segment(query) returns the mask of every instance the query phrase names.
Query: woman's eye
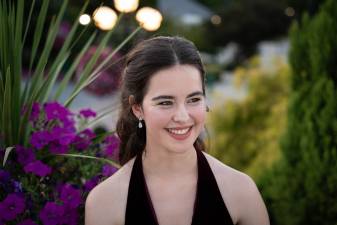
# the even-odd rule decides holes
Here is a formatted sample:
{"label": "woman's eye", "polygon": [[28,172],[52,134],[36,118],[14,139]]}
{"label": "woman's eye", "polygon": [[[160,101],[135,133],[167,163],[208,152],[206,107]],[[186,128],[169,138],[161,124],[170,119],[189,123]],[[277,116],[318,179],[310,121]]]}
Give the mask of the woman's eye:
{"label": "woman's eye", "polygon": [[198,98],[192,98],[187,101],[190,103],[195,103],[200,101],[202,99]]}
{"label": "woman's eye", "polygon": [[169,106],[167,105],[172,105],[172,102],[170,101],[162,101],[164,102],[159,102],[158,105]]}

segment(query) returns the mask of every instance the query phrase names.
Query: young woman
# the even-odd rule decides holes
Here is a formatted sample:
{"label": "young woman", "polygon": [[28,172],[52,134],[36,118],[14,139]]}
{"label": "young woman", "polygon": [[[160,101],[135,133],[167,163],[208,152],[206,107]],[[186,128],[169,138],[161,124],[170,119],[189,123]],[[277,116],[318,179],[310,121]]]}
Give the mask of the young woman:
{"label": "young woman", "polygon": [[85,225],[193,225],[214,225],[218,224],[227,225],[233,224],[244,225],[268,225],[269,221],[267,211],[256,185],[248,176],[227,166],[208,154],[204,152],[204,144],[199,136],[204,129],[205,117],[207,109],[205,102],[205,73],[197,48],[189,41],[179,37],[156,37],[145,41],[137,45],[127,56],[125,69],[123,74],[120,117],[117,123],[117,133],[121,141],[120,148],[120,161],[123,166],[113,175],[93,189],[86,200]]}

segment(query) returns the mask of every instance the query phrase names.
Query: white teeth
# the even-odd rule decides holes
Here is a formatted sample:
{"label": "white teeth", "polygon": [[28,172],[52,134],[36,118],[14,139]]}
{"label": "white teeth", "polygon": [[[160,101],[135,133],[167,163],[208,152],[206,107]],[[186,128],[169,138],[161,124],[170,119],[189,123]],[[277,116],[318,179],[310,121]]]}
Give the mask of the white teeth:
{"label": "white teeth", "polygon": [[181,135],[186,134],[189,130],[191,128],[187,128],[185,129],[178,129],[180,130],[176,129],[168,129],[169,132],[175,134]]}

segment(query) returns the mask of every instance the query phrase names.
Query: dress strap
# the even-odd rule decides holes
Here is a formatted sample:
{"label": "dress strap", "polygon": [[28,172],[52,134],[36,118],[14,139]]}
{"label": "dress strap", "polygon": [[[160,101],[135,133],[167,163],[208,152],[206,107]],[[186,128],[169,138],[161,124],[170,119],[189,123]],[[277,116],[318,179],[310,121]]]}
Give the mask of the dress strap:
{"label": "dress strap", "polygon": [[205,156],[202,152],[197,150],[198,166],[198,172],[197,193],[195,205],[195,209],[192,221],[192,225],[220,224],[225,225],[233,225],[232,220],[225,204],[222,197],[221,193],[219,189],[214,175]]}
{"label": "dress strap", "polygon": [[154,225],[158,225],[157,219],[150,198],[145,181],[145,178],[143,173],[142,158],[140,153],[136,157],[131,174],[128,192],[127,203],[125,218],[125,225],[134,225],[139,224]]}

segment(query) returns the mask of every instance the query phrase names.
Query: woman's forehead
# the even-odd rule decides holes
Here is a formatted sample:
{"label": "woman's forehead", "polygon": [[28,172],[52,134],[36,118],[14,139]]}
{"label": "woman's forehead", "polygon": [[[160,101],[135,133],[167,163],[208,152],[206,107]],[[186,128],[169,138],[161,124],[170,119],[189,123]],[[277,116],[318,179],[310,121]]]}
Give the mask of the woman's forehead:
{"label": "woman's forehead", "polygon": [[202,91],[202,82],[201,75],[199,70],[193,66],[189,65],[176,65],[159,71],[152,76],[150,80],[147,92],[149,95],[164,94],[185,93],[189,94],[196,91]]}

